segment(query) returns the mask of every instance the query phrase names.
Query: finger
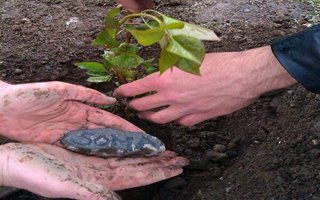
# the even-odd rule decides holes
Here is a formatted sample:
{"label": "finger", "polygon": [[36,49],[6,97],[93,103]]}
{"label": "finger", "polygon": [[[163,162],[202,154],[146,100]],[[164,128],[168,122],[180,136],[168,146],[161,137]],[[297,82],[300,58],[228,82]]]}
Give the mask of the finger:
{"label": "finger", "polygon": [[87,166],[87,167],[95,170],[102,171],[109,167],[111,168],[115,168],[119,167],[124,166],[147,163],[149,162],[153,162],[162,158],[172,158],[176,156],[176,153],[170,151],[166,151],[161,153],[156,156],[148,157],[136,157],[138,158],[122,157],[119,158],[115,157],[106,159],[102,158],[94,157],[87,157],[84,159],[79,160],[79,164],[83,166]]}
{"label": "finger", "polygon": [[[118,182],[119,178],[124,177],[131,178],[135,179],[140,177],[142,173],[150,171],[154,169],[172,167],[183,167],[189,164],[189,162],[186,158],[180,157],[175,157],[173,158],[164,158],[153,162],[141,164],[141,163],[133,165],[129,165],[113,168],[109,166],[105,166],[104,168],[98,169],[93,166],[89,166],[85,169],[83,169],[77,173],[79,177],[83,180],[90,182],[95,182],[103,184],[109,182],[106,186],[109,187],[114,183]],[[112,169],[112,171],[109,170]]]}
{"label": "finger", "polygon": [[121,197],[114,192],[105,187],[102,186],[97,184],[89,183],[84,181],[82,182],[74,181],[73,183],[73,187],[69,187],[71,186],[69,184],[68,190],[64,190],[69,194],[63,195],[71,199],[84,200],[92,199],[97,200],[121,200]]}
{"label": "finger", "polygon": [[[133,165],[130,165],[137,171],[142,171],[151,169],[156,168],[171,167],[169,166],[176,167],[183,167],[188,165],[189,163],[189,162],[186,158],[182,157],[174,157],[172,158],[167,158],[159,159],[155,161],[146,163],[141,163]],[[128,166],[123,166],[126,167],[130,167]]]}
{"label": "finger", "polygon": [[81,86],[70,84],[62,83],[67,85],[65,87],[66,92],[66,96],[67,100],[74,100],[88,103],[92,103],[102,105],[112,104],[116,102],[115,98],[109,97],[95,90],[91,89]]}
{"label": "finger", "polygon": [[115,190],[121,190],[130,188],[143,186],[147,185],[167,179],[171,178],[180,174],[184,171],[181,167],[165,167],[163,168],[154,168],[150,170],[145,170],[130,176],[120,176],[115,179],[113,184],[110,187],[110,189]]}
{"label": "finger", "polygon": [[217,115],[212,115],[209,113],[196,113],[198,114],[194,114],[188,115],[177,120],[175,121],[178,123],[182,125],[190,127],[195,125],[206,120],[210,119],[215,117]]}
{"label": "finger", "polygon": [[159,75],[158,73],[154,73],[142,79],[126,84],[122,85],[117,89],[115,90],[114,95],[114,96],[118,96],[127,97],[135,96],[143,94],[154,91],[157,87],[154,85],[156,84],[155,81],[158,77]]}
{"label": "finger", "polygon": [[125,131],[139,132],[143,132],[144,131],[129,122],[125,120],[120,117],[110,113],[96,108],[90,107],[88,105],[88,115],[87,120],[91,123],[108,128],[113,128]]}
{"label": "finger", "polygon": [[169,151],[165,151],[156,156],[151,157],[147,157],[127,158],[112,158],[108,159],[109,165],[112,167],[128,166],[129,165],[141,164],[153,162],[157,161],[164,158],[172,158],[176,156],[176,153],[174,152]]}
{"label": "finger", "polygon": [[154,122],[154,123],[163,124],[176,120],[188,114],[183,107],[171,106],[169,107],[164,109],[156,112],[150,111],[142,112],[137,115],[142,119],[148,120]]}
{"label": "finger", "polygon": [[162,99],[164,95],[159,95],[158,93],[156,94],[151,95],[144,97],[135,99],[129,102],[129,107],[130,107],[135,110],[140,111],[145,111],[149,110],[163,106],[167,105],[166,99]]}

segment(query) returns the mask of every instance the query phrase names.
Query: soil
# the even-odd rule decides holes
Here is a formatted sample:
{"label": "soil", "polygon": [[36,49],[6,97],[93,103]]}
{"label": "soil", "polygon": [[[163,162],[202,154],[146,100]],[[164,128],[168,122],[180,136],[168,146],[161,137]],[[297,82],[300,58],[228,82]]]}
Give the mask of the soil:
{"label": "soil", "polygon": [[[307,91],[300,86],[295,86],[264,95],[253,105],[229,115],[205,122],[189,129],[173,124],[157,125],[132,117],[127,117],[116,105],[111,111],[127,119],[163,140],[169,148],[190,159],[191,163],[179,177],[148,186],[120,192],[124,199],[162,200],[265,199],[285,200],[290,199],[320,199],[320,96]],[[34,0],[30,1],[18,0],[0,0],[0,79],[12,83],[23,83],[58,80],[88,86],[110,95],[115,87],[110,84],[93,85],[86,82],[86,75],[71,64],[76,61],[100,60],[101,50],[90,45],[90,40],[102,29],[104,14],[115,2],[100,0],[91,1],[79,0]],[[318,14],[313,2],[294,0],[221,0],[187,1],[172,0],[168,1],[156,1],[158,10],[180,19],[202,25],[215,30],[223,38],[221,42],[206,43],[208,52],[229,51],[238,51],[270,44],[275,38],[297,32],[318,21]],[[25,191],[18,190],[1,199],[35,200],[46,199]],[[146,58],[158,51],[156,47],[145,49],[142,53]],[[3,138],[0,143],[6,143]],[[5,192],[3,187],[0,194]]]}

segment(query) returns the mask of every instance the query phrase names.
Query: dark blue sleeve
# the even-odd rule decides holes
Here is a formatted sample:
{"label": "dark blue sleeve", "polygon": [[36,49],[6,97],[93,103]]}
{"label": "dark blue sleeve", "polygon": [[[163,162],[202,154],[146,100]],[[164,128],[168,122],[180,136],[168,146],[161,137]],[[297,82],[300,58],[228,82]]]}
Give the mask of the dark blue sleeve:
{"label": "dark blue sleeve", "polygon": [[320,25],[316,25],[296,34],[283,38],[277,40],[273,42],[271,46],[274,54],[285,69],[299,82],[307,89],[311,91],[316,93],[320,93]]}

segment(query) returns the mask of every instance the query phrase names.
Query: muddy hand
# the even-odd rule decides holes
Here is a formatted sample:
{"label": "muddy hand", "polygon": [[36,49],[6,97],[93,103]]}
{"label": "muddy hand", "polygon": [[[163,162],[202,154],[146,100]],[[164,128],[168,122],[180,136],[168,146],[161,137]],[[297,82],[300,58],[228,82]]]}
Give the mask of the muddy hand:
{"label": "muddy hand", "polygon": [[130,123],[119,117],[110,113],[85,104],[83,103],[91,103],[101,105],[106,105],[114,103],[115,99],[106,96],[94,90],[80,86],[59,82],[48,82],[46,83],[40,83],[9,85],[10,84],[0,85],[0,135],[4,136],[11,139],[19,141],[26,141],[50,143],[55,143],[63,135],[65,131],[80,129],[88,129],[110,127],[123,130],[132,131],[139,131],[141,130]]}
{"label": "muddy hand", "polygon": [[131,12],[139,12],[144,10],[153,8],[154,7],[154,3],[153,0],[117,0],[118,3],[122,5],[125,9]]}
{"label": "muddy hand", "polygon": [[51,198],[66,198],[84,200],[90,199],[105,200],[120,199],[112,190],[121,190],[135,187],[142,186],[173,177],[182,173],[182,167],[189,163],[185,158],[178,157],[172,152],[164,152],[155,157],[143,158],[114,158],[104,159],[76,154],[56,146],[47,144],[32,144],[11,143],[0,146],[0,185],[15,187],[28,190],[43,196]]}

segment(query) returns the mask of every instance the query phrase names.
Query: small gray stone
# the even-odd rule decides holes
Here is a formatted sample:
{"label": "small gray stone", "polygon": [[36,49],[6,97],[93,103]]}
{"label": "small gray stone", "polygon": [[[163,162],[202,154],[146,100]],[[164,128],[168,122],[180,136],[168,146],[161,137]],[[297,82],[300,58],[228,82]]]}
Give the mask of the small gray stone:
{"label": "small gray stone", "polygon": [[235,136],[230,142],[230,143],[237,144],[239,141],[240,143],[241,137],[239,136]]}
{"label": "small gray stone", "polygon": [[232,189],[232,187],[229,187],[225,188],[226,193],[230,193]]}
{"label": "small gray stone", "polygon": [[16,68],[13,73],[16,75],[19,75],[23,73],[23,70]]}
{"label": "small gray stone", "polygon": [[214,144],[213,150],[217,151],[218,152],[225,152],[226,150],[226,146],[225,145],[217,144],[215,146]]}
{"label": "small gray stone", "polygon": [[200,139],[199,138],[195,138],[191,140],[188,142],[188,145],[192,148],[198,148],[200,145]]}
{"label": "small gray stone", "polygon": [[153,136],[146,134],[147,133],[122,131],[110,128],[104,129],[97,129],[81,130],[71,131],[65,134],[65,135],[60,141],[65,147],[71,151],[88,155],[92,155],[102,157],[111,157],[134,156],[152,156],[157,154],[165,150],[165,145],[160,140]]}

